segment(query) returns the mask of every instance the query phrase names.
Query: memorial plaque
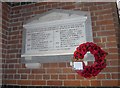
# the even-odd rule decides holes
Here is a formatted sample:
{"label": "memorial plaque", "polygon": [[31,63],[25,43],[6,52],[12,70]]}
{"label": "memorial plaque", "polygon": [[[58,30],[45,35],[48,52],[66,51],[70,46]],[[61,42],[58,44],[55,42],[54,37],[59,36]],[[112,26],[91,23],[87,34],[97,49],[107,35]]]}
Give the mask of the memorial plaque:
{"label": "memorial plaque", "polygon": [[[80,12],[73,11],[73,13],[69,11],[67,11],[67,12],[63,10],[63,13],[62,11],[58,12],[59,11],[53,12],[48,13],[48,15],[43,16],[39,18],[36,18],[40,20],[35,20],[31,22],[24,25],[22,26],[24,27],[23,42],[22,54],[21,56],[26,58],[27,60],[29,57],[37,61],[40,58],[44,58],[44,61],[47,61],[44,56],[49,56],[49,60],[55,62],[56,61],[55,58],[53,60],[53,56],[59,55],[59,56],[63,58],[63,57],[61,56],[66,55],[68,59],[69,54],[70,55],[73,55],[74,52],[77,46],[78,46],[82,43],[89,41],[92,41],[92,33],[90,21],[90,17],[88,13],[89,12],[82,12],[81,11],[82,15],[78,13]],[[50,60],[50,56],[52,56],[51,59],[52,60]],[[70,58],[69,56],[69,60],[70,62]],[[40,62],[43,60],[39,60]],[[61,59],[64,60],[66,59]],[[76,14],[74,13],[76,12]],[[45,19],[46,18],[48,19]]]}
{"label": "memorial plaque", "polygon": [[55,25],[51,25],[47,23],[46,22],[46,26],[39,25],[41,26],[39,27],[37,27],[33,29],[34,28],[28,28],[30,29],[26,30],[26,39],[25,50],[26,54],[38,55],[39,53],[39,56],[54,55],[60,55],[69,54],[73,54],[73,51],[74,53],[76,47],[80,44],[86,42],[85,25],[85,23],[86,17],[82,17],[84,18],[79,18],[79,20],[72,19],[71,21],[71,19],[56,25],[54,24]]}

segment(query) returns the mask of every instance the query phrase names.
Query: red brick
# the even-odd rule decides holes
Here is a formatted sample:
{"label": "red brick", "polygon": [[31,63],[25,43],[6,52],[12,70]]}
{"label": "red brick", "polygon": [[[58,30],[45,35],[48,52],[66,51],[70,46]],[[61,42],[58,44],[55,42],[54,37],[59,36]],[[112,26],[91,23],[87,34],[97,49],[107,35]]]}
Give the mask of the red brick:
{"label": "red brick", "polygon": [[20,69],[19,68],[18,73],[26,73],[26,74],[30,73],[30,70],[28,69]]}
{"label": "red brick", "polygon": [[56,80],[54,81],[47,81],[47,85],[60,86],[62,86],[62,81],[58,81]]}
{"label": "red brick", "polygon": [[14,64],[15,66],[15,68],[21,68],[20,64]]}
{"label": "red brick", "polygon": [[106,45],[108,47],[116,47],[117,46],[117,42],[107,42]]}
{"label": "red brick", "polygon": [[76,2],[66,2],[65,4],[66,6],[69,5],[67,6],[72,5]]}
{"label": "red brick", "polygon": [[17,73],[17,70],[13,69],[12,69],[5,70],[5,73],[8,74],[13,74]]}
{"label": "red brick", "polygon": [[21,58],[21,54],[16,54],[16,58]]}
{"label": "red brick", "polygon": [[21,79],[27,79],[29,77],[25,74],[21,74]]}
{"label": "red brick", "polygon": [[32,83],[32,85],[46,85],[46,81],[42,80],[33,80]]}
{"label": "red brick", "polygon": [[118,79],[120,75],[119,73],[112,73],[112,79]]}
{"label": "red brick", "polygon": [[25,9],[26,8],[30,8],[36,6],[33,4],[27,4],[29,5],[25,5],[21,7]]}
{"label": "red brick", "polygon": [[111,10],[109,9],[107,10],[105,10],[95,11],[95,15],[99,15],[97,16],[101,15],[110,14],[111,12]]}
{"label": "red brick", "polygon": [[32,73],[35,74],[41,74],[45,73],[45,69],[32,69]]}
{"label": "red brick", "polygon": [[93,28],[95,25],[96,27],[96,22],[94,20],[92,23]]}
{"label": "red brick", "polygon": [[29,16],[33,14],[33,12],[28,12],[30,13],[23,13],[22,16]]}
{"label": "red brick", "polygon": [[41,10],[45,8],[50,8],[48,9],[52,8],[52,5],[50,4],[47,5],[39,7],[40,11]]}
{"label": "red brick", "polygon": [[98,10],[103,9],[103,6],[99,5],[97,6]]}
{"label": "red brick", "polygon": [[2,14],[2,19],[6,20],[7,22],[9,19],[7,16],[3,15]]}
{"label": "red brick", "polygon": [[14,14],[19,14],[20,12],[20,10],[16,10],[15,9]]}
{"label": "red brick", "polygon": [[95,10],[94,11],[98,10],[97,6],[91,6],[90,9],[91,11]]}
{"label": "red brick", "polygon": [[8,53],[14,53],[18,52],[18,49],[13,49],[15,50],[11,49],[13,50],[8,50]]}
{"label": "red brick", "polygon": [[94,42],[101,42],[101,38],[94,38]]}
{"label": "red brick", "polygon": [[81,76],[77,74],[76,74],[76,79],[83,79],[85,78]]}
{"label": "red brick", "polygon": [[102,43],[97,43],[98,46],[102,48],[105,48],[105,43],[100,42]]}
{"label": "red brick", "polygon": [[116,36],[112,35],[114,36],[109,36],[107,37],[107,41],[112,42],[112,41],[116,41]]}
{"label": "red brick", "polygon": [[[2,64],[2,68],[9,68],[7,66],[9,65],[7,64]],[[3,62],[5,62],[4,60]]]}
{"label": "red brick", "polygon": [[75,79],[75,75],[74,75],[70,74],[72,75],[67,75],[67,79]]}
{"label": "red brick", "polygon": [[66,3],[65,2],[61,2],[57,4],[59,5],[57,6],[62,7],[66,5]]}
{"label": "red brick", "polygon": [[3,2],[2,3],[2,7],[4,11],[9,11],[10,9],[9,5],[7,3]]}
{"label": "red brick", "polygon": [[90,86],[90,81],[89,80],[83,81],[85,80],[81,81],[81,85],[84,86]]}
{"label": "red brick", "polygon": [[68,6],[64,6],[63,9],[74,9],[75,7],[75,5],[72,5]]}
{"label": "red brick", "polygon": [[12,10],[15,11],[13,10],[18,10],[22,9],[22,6],[17,6],[19,7],[13,7]]}
{"label": "red brick", "polygon": [[48,6],[50,5],[46,5],[46,8],[44,5],[41,5],[39,8],[39,10],[45,10],[43,9],[47,8],[47,6],[50,7]]}
{"label": "red brick", "polygon": [[98,74],[97,77],[97,79],[105,79],[105,74]]}
{"label": "red brick", "polygon": [[[109,53],[118,53],[118,49],[117,48],[109,48]],[[113,45],[113,46],[117,46],[115,45]],[[112,44],[111,46],[112,47]]]}
{"label": "red brick", "polygon": [[89,7],[94,6],[95,3],[89,2],[85,2],[87,3],[83,3],[83,8],[85,6]]}
{"label": "red brick", "polygon": [[47,5],[49,3],[47,2],[39,2],[41,3],[36,3],[35,6]]}
{"label": "red brick", "polygon": [[79,80],[78,81],[74,81],[66,80],[65,82],[64,80],[64,85],[67,86],[81,86],[81,84]]}
{"label": "red brick", "polygon": [[103,72],[118,72],[118,67],[107,67],[103,69]]}
{"label": "red brick", "polygon": [[66,63],[59,63],[59,67],[66,67]]}
{"label": "red brick", "polygon": [[14,79],[20,79],[21,74],[20,76],[20,74],[15,74],[14,77]]}
{"label": "red brick", "polygon": [[17,80],[17,84],[20,85],[30,85],[31,84],[31,80]]}
{"label": "red brick", "polygon": [[51,75],[51,79],[58,79],[58,75]]}
{"label": "red brick", "polygon": [[101,81],[96,80],[92,80],[91,82],[91,86],[101,86]]}
{"label": "red brick", "polygon": [[67,79],[67,76],[65,75],[59,75],[59,79]]}
{"label": "red brick", "polygon": [[108,4],[103,5],[103,9],[111,9],[111,5],[112,7],[111,3],[106,3]]}
{"label": "red brick", "polygon": [[47,69],[47,73],[61,73],[61,69]]}
{"label": "red brick", "polygon": [[44,74],[43,77],[44,80],[46,80],[50,79],[50,75],[48,74]]}
{"label": "red brick", "polygon": [[15,44],[10,45],[9,47],[13,48],[17,48],[17,45]]}
{"label": "red brick", "polygon": [[14,75],[7,75],[7,79],[14,79]]}
{"label": "red brick", "polygon": [[[38,75],[33,75],[33,74],[30,74],[28,75],[28,78],[30,81],[31,79],[35,79],[35,78],[37,79],[38,77],[37,77]],[[35,77],[35,76],[37,76]],[[37,78],[36,78],[37,77]]]}
{"label": "red brick", "polygon": [[6,63],[18,63],[20,61],[17,59],[13,59],[9,60],[6,60]]}
{"label": "red brick", "polygon": [[89,11],[89,8],[88,7],[84,7],[80,10],[87,11]]}
{"label": "red brick", "polygon": [[101,31],[97,32],[97,36],[110,36],[115,34],[115,31],[113,30],[111,31]]}
{"label": "red brick", "polygon": [[58,6],[57,2],[53,4],[51,4],[52,9],[53,8],[57,8]]}
{"label": "red brick", "polygon": [[[42,75],[35,75],[34,74],[33,79],[39,79],[39,80],[43,78],[44,79]],[[34,76],[35,76],[35,77],[34,78]]]}
{"label": "red brick", "polygon": [[97,32],[94,32],[93,30],[93,36],[96,37],[97,37]]}
{"label": "red brick", "polygon": [[14,34],[15,36],[21,33],[19,32],[21,31],[14,31],[9,34],[11,35],[13,36]]}
{"label": "red brick", "polygon": [[50,63],[43,63],[42,66],[43,64],[43,68],[49,68],[50,67]]}
{"label": "red brick", "polygon": [[[106,19],[113,19],[113,15],[112,14],[108,14],[103,16],[105,20]],[[110,27],[112,28],[108,27],[109,29],[108,30],[115,28],[112,26]]]}
{"label": "red brick", "polygon": [[63,73],[74,73],[75,71],[71,68],[64,68],[63,71]]}
{"label": "red brick", "polygon": [[107,38],[106,37],[102,37],[101,39],[102,43],[103,43],[107,42]]}
{"label": "red brick", "polygon": [[101,20],[103,21],[98,21],[97,20],[96,25],[109,25],[114,23],[114,21],[112,20]]}
{"label": "red brick", "polygon": [[[13,35],[11,38],[12,40],[18,39],[17,36],[18,35]],[[19,40],[17,40],[17,41],[18,41]]]}
{"label": "red brick", "polygon": [[4,83],[7,84],[16,84],[16,80],[4,80]]}
{"label": "red brick", "polygon": [[96,18],[98,17],[94,16],[90,18],[93,20],[91,21],[96,21],[98,19]]}
{"label": "red brick", "polygon": [[106,74],[106,79],[111,79],[111,77],[112,79],[111,74],[107,73],[109,74]]}
{"label": "red brick", "polygon": [[17,47],[18,48],[22,48],[22,45],[21,44],[17,44],[16,48]]}
{"label": "red brick", "polygon": [[11,26],[19,26],[23,23],[19,22],[18,22],[11,24]]}
{"label": "red brick", "polygon": [[[110,54],[108,53],[108,55],[106,56],[106,59],[114,59],[115,60],[118,59],[118,54],[113,54],[112,53]],[[109,52],[109,51],[108,51]]]}
{"label": "red brick", "polygon": [[9,68],[14,68],[14,64],[9,64]]}
{"label": "red brick", "polygon": [[[11,16],[13,17],[11,18],[16,18],[21,17],[21,14],[16,14]],[[11,26],[15,26],[20,24],[14,24]]]}
{"label": "red brick", "polygon": [[40,14],[46,12],[46,10],[41,10],[40,11],[36,11],[33,13],[37,14]]}
{"label": "red brick", "polygon": [[66,64],[66,68],[71,68],[70,62],[67,62]]}
{"label": "red brick", "polygon": [[111,60],[110,62],[110,66],[119,66],[119,60],[115,59],[117,60]]}
{"label": "red brick", "polygon": [[102,80],[102,86],[118,86],[119,84],[118,85],[118,80]]}
{"label": "red brick", "polygon": [[55,68],[59,67],[58,64],[59,63],[50,63],[49,67],[50,65],[50,68]]}
{"label": "red brick", "polygon": [[18,20],[20,21],[24,21],[24,18],[23,17],[19,17]]}
{"label": "red brick", "polygon": [[6,79],[7,77],[7,75],[5,74],[1,76],[3,77],[1,78]]}

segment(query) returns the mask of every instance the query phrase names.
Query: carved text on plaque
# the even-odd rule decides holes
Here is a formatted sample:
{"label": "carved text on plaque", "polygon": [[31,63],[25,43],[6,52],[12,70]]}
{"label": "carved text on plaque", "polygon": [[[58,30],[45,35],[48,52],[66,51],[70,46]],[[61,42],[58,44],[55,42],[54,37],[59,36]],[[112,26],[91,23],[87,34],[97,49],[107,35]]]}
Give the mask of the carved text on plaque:
{"label": "carved text on plaque", "polygon": [[30,29],[26,30],[26,48],[25,52],[28,54],[31,53],[35,54],[34,53],[45,54],[42,52],[52,53],[53,50],[53,53],[57,53],[57,52],[61,55],[62,53],[67,54],[67,53],[72,54],[76,47],[77,46],[81,43],[85,42],[86,41],[85,28],[85,21],[80,21],[78,22],[70,23],[70,22],[66,24],[62,24],[49,26],[43,26],[32,29]]}

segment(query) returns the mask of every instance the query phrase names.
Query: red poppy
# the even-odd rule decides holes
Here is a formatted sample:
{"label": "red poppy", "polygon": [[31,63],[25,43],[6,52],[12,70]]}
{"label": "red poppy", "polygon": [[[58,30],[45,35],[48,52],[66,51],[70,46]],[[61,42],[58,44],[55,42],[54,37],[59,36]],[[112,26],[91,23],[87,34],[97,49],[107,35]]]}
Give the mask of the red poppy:
{"label": "red poppy", "polygon": [[75,53],[74,51],[74,55],[73,58],[79,60],[80,59],[84,59],[84,55],[89,51],[90,53],[94,55],[95,59],[94,64],[90,66],[86,66],[84,62],[83,63],[83,70],[77,70],[76,72],[82,76],[86,78],[91,78],[89,77],[95,76],[101,72],[101,70],[105,68],[106,67],[106,63],[105,58],[107,54],[107,53],[100,48],[100,47],[95,44],[91,42],[86,42],[88,43],[84,43],[78,46],[80,47],[77,47]]}

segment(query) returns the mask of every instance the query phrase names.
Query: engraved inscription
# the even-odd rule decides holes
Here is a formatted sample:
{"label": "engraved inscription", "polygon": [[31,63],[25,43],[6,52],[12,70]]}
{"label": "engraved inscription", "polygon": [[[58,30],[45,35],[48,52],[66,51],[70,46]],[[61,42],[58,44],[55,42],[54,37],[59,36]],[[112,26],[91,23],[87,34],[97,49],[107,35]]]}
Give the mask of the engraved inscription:
{"label": "engraved inscription", "polygon": [[82,22],[70,23],[66,24],[54,25],[45,27],[45,26],[37,28],[33,30],[33,29],[26,30],[26,53],[38,53],[42,51],[47,51],[51,52],[52,51],[67,50],[71,50],[73,51],[76,47],[77,46],[81,43],[85,42],[86,39],[85,34],[85,22],[80,21]]}

